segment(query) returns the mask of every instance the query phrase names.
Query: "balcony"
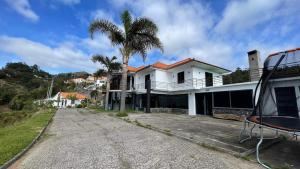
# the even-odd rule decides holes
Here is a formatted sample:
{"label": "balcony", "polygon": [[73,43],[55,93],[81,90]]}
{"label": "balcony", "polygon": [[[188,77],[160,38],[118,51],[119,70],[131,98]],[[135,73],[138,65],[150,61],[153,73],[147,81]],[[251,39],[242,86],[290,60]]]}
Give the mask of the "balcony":
{"label": "balcony", "polygon": [[[151,82],[151,88],[152,90],[169,91],[176,91],[194,89],[198,89],[210,86],[218,86],[223,84],[222,81],[222,77],[220,76],[215,76],[217,77],[213,77],[212,84],[210,85],[207,84],[205,79],[188,79],[183,82],[185,83],[170,82],[152,81]],[[144,91],[146,90],[145,83],[135,84],[135,90],[140,91]]]}

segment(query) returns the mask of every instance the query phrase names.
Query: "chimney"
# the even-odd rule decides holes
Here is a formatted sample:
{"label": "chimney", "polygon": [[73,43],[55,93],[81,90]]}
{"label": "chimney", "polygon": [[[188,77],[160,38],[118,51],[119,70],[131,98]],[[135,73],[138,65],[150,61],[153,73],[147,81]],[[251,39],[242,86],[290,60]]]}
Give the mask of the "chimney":
{"label": "chimney", "polygon": [[249,51],[248,54],[249,67],[250,75],[250,81],[258,81],[260,78],[262,74],[262,66],[260,56],[260,52],[256,50],[252,50],[254,51]]}

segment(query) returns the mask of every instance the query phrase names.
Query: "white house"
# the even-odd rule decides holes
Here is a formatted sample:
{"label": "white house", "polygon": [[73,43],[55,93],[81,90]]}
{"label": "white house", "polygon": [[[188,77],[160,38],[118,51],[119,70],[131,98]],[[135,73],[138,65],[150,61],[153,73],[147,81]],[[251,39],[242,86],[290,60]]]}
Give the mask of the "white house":
{"label": "white house", "polygon": [[76,105],[80,105],[82,101],[87,99],[87,97],[86,95],[75,92],[59,92],[50,100],[53,100],[53,106],[61,108],[71,107],[75,107]]}
{"label": "white house", "polygon": [[102,76],[104,77],[98,78],[95,82],[95,86],[97,87],[101,87],[106,84],[107,80],[107,77],[106,77]]}
{"label": "white house", "polygon": [[[171,64],[157,62],[151,65],[136,68],[128,66],[127,91],[126,106],[134,109],[145,110],[146,106],[150,105],[150,112],[178,112],[193,115],[201,114],[206,115],[213,115],[214,117],[234,119],[242,119],[244,115],[251,114],[259,95],[255,95],[255,90],[257,86],[257,94],[261,88],[257,85],[262,73],[262,64],[258,50],[248,51],[249,68],[246,72],[247,79],[239,82],[232,81],[224,83],[224,75],[228,75],[230,71],[221,67],[190,58]],[[296,74],[290,78],[284,78],[271,80],[273,86],[267,91],[272,93],[271,98],[263,98],[267,100],[280,103],[280,107],[272,106],[267,106],[269,112],[276,112],[275,110],[279,109],[278,113],[289,112],[285,110],[294,110],[292,116],[300,116],[300,89],[299,85],[300,81],[299,72],[300,71],[297,59],[300,52],[300,48],[289,50],[284,52],[293,52],[290,62],[294,69],[290,73]],[[121,74],[117,73],[113,77],[109,94],[109,104],[112,109],[118,109],[120,102],[120,84]],[[150,94],[147,94],[146,86],[150,80]],[[278,55],[278,53],[268,55],[271,56]],[[272,64],[277,63],[273,61]],[[287,99],[289,104],[287,105]]]}

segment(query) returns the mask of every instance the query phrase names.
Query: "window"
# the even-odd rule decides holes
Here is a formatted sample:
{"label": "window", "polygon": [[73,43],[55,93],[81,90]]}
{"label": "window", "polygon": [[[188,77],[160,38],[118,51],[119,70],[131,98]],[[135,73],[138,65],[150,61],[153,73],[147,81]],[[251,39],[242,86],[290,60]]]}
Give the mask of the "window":
{"label": "window", "polygon": [[244,90],[240,91],[232,91],[230,92],[231,96],[231,104],[232,108],[252,108],[253,106],[252,94],[252,90]]}
{"label": "window", "polygon": [[150,74],[146,74],[148,75],[145,75],[145,89],[147,89],[147,85],[149,80],[152,80],[150,78]]}
{"label": "window", "polygon": [[177,75],[177,82],[178,84],[183,83],[184,83],[184,70],[183,72],[179,72]]}
{"label": "window", "polygon": [[213,93],[214,103],[214,107],[230,107],[230,101],[229,92],[227,91],[223,92],[217,92]]}
{"label": "window", "polygon": [[213,86],[213,74],[208,72],[205,72],[205,73],[206,87]]}

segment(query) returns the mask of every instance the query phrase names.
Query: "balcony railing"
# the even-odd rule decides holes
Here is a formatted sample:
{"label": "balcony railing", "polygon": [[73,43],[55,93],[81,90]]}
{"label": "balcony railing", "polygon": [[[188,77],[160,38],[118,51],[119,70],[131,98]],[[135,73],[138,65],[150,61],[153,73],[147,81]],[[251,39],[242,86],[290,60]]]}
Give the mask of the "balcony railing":
{"label": "balcony railing", "polygon": [[[185,83],[169,82],[155,81],[151,81],[151,89],[155,90],[170,91],[176,91],[192,89],[200,89],[205,87],[214,86],[218,86],[230,84],[248,82],[253,81],[257,81],[262,73],[262,69],[237,69],[237,70],[231,73],[226,75],[214,76],[209,80],[207,82],[205,78],[201,79],[197,79],[195,78],[191,79],[187,79],[183,82]],[[145,83],[134,84],[133,86],[130,86],[128,82],[127,86],[127,90],[137,90],[141,91],[142,90],[146,91],[145,84]],[[111,86],[111,90],[120,90],[119,85],[114,85],[116,86]]]}
{"label": "balcony railing", "polygon": [[[206,83],[205,79],[188,79],[183,82],[185,83],[170,82],[152,81],[151,82],[151,89],[155,90],[174,91],[179,90],[198,89],[203,88],[209,86],[215,86],[222,85],[222,80],[221,76],[215,77],[213,77],[213,84],[209,85],[206,85]],[[135,84],[135,90],[146,90],[145,83],[141,83],[139,84]]]}

